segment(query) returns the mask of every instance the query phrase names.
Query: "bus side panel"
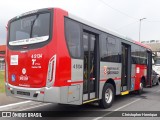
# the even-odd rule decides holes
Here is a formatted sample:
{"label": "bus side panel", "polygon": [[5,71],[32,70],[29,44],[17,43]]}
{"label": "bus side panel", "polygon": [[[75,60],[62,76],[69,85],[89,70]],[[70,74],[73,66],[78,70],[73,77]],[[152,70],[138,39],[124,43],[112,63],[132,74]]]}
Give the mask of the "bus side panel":
{"label": "bus side panel", "polygon": [[135,85],[135,79],[136,73],[135,68],[135,64],[132,64],[131,73],[131,85],[130,90],[133,91],[134,91]]}
{"label": "bus side panel", "polygon": [[70,86],[69,87],[67,98],[67,104],[82,104],[82,102],[83,100],[82,101],[83,96],[82,98],[83,92],[83,67],[84,69],[83,60],[81,59],[72,59],[71,62],[71,81],[70,81],[72,85]]}
{"label": "bus side panel", "polygon": [[146,77],[146,65],[137,65],[139,64],[135,65],[136,76],[135,79],[136,77],[135,82],[135,88],[133,89],[138,90],[140,89],[140,84],[142,77]]}
{"label": "bus side panel", "polygon": [[103,98],[102,97],[102,92],[105,82],[109,79],[113,79],[115,83],[116,87],[116,95],[119,95],[121,92],[121,63],[117,63],[105,62],[100,62],[100,80],[99,95],[99,99]]}
{"label": "bus side panel", "polygon": [[[67,81],[71,84],[70,86],[58,87],[57,88],[61,88],[57,92],[59,95],[59,102],[65,104],[71,104],[78,105],[82,104],[83,86],[83,60],[81,59],[71,59],[71,80]],[[55,88],[57,87],[53,87]]]}
{"label": "bus side panel", "polygon": [[71,80],[71,60],[68,50],[65,40],[65,36],[64,21],[64,16],[68,16],[68,13],[62,10],[57,8],[57,9],[54,10],[54,17],[55,19],[54,24],[53,28],[54,26],[54,40],[56,40],[57,44],[57,61],[56,74],[54,86],[67,86],[72,85],[66,81]]}

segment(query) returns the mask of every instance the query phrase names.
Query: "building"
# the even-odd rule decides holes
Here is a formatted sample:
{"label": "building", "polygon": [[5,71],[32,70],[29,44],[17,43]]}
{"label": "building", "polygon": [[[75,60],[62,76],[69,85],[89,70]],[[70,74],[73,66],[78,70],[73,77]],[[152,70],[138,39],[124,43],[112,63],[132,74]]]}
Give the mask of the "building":
{"label": "building", "polygon": [[5,57],[6,45],[0,45],[0,70],[4,70],[5,68]]}

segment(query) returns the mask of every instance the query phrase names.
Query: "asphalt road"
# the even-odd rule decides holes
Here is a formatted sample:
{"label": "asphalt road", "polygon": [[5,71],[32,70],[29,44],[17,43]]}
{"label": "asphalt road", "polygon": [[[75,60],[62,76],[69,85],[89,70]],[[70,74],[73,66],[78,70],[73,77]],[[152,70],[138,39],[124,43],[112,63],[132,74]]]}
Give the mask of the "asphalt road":
{"label": "asphalt road", "polygon": [[[131,119],[138,120],[160,120],[160,118],[142,117],[137,118],[131,117],[130,118],[126,117],[116,117],[116,115],[116,111],[160,111],[160,86],[154,86],[151,88],[146,88],[145,87],[144,92],[142,95],[138,95],[134,93],[128,94],[130,95],[120,96],[116,96],[115,100],[112,107],[108,109],[101,109],[96,103],[92,104],[88,104],[79,106],[69,105],[61,105],[53,103],[44,103],[38,102],[28,101],[25,103],[12,106],[4,107],[0,107],[0,111],[47,111],[51,114],[57,114],[57,113],[53,111],[60,111],[61,117],[56,117],[56,119],[60,119],[61,120],[65,119],[70,120],[80,120],[83,116],[83,120],[105,120],[103,119],[112,120],[133,120]],[[61,111],[79,111],[80,112],[74,113],[79,117],[62,117],[64,116],[67,114]],[[104,117],[107,116],[111,116],[115,116],[115,117]],[[68,113],[71,114],[72,116],[72,113]]]}
{"label": "asphalt road", "polygon": [[25,101],[23,99],[15,98],[14,97],[6,96],[6,93],[0,93],[0,106],[1,106],[14,103]]}

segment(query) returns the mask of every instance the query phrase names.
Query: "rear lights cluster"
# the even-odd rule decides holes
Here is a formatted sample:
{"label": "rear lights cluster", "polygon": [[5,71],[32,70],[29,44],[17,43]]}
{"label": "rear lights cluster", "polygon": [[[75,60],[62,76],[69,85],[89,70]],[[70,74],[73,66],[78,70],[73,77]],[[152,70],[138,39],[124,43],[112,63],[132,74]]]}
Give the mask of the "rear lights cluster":
{"label": "rear lights cluster", "polygon": [[33,94],[33,97],[38,97],[39,93],[40,94],[44,95],[44,91],[35,91],[37,92]]}
{"label": "rear lights cluster", "polygon": [[53,84],[55,80],[55,76],[56,66],[56,55],[55,55],[49,60],[48,69],[47,81],[46,85],[47,87],[51,87]]}

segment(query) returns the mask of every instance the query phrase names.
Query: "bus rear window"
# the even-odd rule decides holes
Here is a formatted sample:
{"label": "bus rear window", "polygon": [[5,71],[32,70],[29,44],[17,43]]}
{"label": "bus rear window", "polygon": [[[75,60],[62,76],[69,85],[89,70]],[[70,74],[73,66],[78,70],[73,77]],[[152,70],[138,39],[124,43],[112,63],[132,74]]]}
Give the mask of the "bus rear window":
{"label": "bus rear window", "polygon": [[9,41],[9,45],[13,46],[18,45],[24,45],[38,43],[46,41],[49,39],[50,27],[50,13],[42,13],[40,14],[36,14],[29,16],[21,18],[12,22],[11,22],[10,26]]}

